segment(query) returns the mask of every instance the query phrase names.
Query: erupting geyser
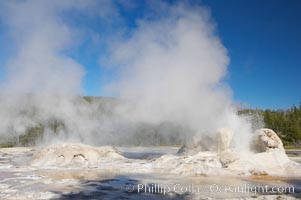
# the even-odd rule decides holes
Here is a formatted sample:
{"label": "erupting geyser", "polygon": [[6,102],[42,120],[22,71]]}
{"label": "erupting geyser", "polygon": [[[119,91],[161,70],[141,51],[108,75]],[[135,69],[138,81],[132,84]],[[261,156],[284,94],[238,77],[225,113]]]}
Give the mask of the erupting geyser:
{"label": "erupting geyser", "polygon": [[178,154],[181,155],[191,155],[200,151],[211,151],[220,153],[224,151],[229,149],[234,135],[233,130],[232,130],[228,128],[221,128],[216,131],[216,133],[212,133],[204,135],[200,134],[193,136],[191,141],[188,141],[188,143],[184,145],[178,150]]}
{"label": "erupting geyser", "polygon": [[[192,137],[201,138],[201,150],[217,150],[216,140],[210,141],[218,128],[227,127],[233,132],[234,143],[237,148],[246,148],[252,131],[249,122],[238,116],[233,102],[231,89],[225,80],[228,74],[227,68],[230,61],[226,49],[220,40],[207,8],[184,3],[155,2],[148,14],[138,19],[133,27],[126,27],[119,21],[114,23],[109,16],[115,9],[104,11],[101,9],[115,7],[114,3],[107,2],[109,6],[103,6],[93,1],[82,1],[75,5],[70,1],[63,2],[56,0],[50,2],[18,1],[3,3],[0,14],[12,34],[11,39],[16,43],[14,53],[7,64],[5,78],[0,83],[0,90],[6,94],[0,97],[0,136],[11,136],[15,138],[25,135],[28,130],[39,128],[43,130],[39,142],[49,144],[59,142],[81,142],[92,145],[107,144],[121,144],[127,136],[135,137],[135,132],[142,136],[141,125],[154,127],[158,133],[153,134],[166,138],[173,134],[177,143],[185,143],[187,139]],[[63,17],[65,12],[89,18],[103,11],[103,18],[104,30],[111,30],[111,25],[122,28],[107,35],[101,35],[104,53],[100,54],[101,67],[115,73],[108,76],[109,81],[104,81],[101,87],[105,94],[117,96],[123,103],[111,108],[85,101],[80,98],[85,68],[72,54],[74,46],[73,41],[78,41],[79,47],[85,46],[89,39],[77,38],[79,35],[92,32],[96,35],[90,27],[75,26]],[[226,149],[233,134],[228,133],[228,140],[223,137],[218,140],[218,152]],[[178,137],[170,127],[160,129],[156,127],[172,124],[177,127]],[[148,18],[154,14],[156,18]],[[84,27],[89,30],[80,30]],[[48,127],[54,127],[55,131]]]}
{"label": "erupting geyser", "polygon": [[[286,154],[281,140],[272,129],[259,129],[253,135],[254,129],[263,128],[260,115],[258,125],[238,111],[228,79],[230,59],[226,48],[222,42],[208,8],[195,1],[167,1],[75,0],[1,0],[0,5],[0,42],[4,44],[1,50],[9,50],[0,55],[1,65],[3,55],[6,59],[0,77],[0,144],[18,147],[11,149],[0,149],[0,178],[5,177],[4,181],[0,180],[0,199],[45,199],[38,196],[33,196],[30,190],[53,191],[60,189],[62,200],[69,184],[75,184],[60,177],[49,189],[45,185],[54,180],[46,173],[77,172],[96,172],[111,176],[108,180],[98,180],[91,184],[87,181],[83,181],[84,187],[75,187],[76,191],[85,188],[78,196],[80,200],[87,195],[93,198],[118,199],[115,195],[107,197],[105,193],[115,193],[121,189],[119,182],[118,189],[109,187],[106,183],[129,179],[129,183],[141,183],[133,177],[138,176],[146,181],[157,175],[163,179],[182,174],[192,179],[199,175],[221,175],[221,181],[225,175],[258,175],[301,176],[301,165],[290,160]],[[235,61],[230,67],[237,68],[236,64],[244,64],[244,56],[239,54],[239,62]],[[128,199],[130,191],[121,191],[123,199]],[[30,179],[40,180],[40,185],[36,184],[36,180],[26,182]],[[22,149],[17,146],[36,146]],[[73,199],[73,191],[70,196],[65,199]],[[93,194],[92,187],[96,188],[97,192]],[[180,197],[187,198],[185,193]],[[148,197],[147,193],[140,197]],[[43,178],[39,173],[46,174]],[[183,145],[179,150],[177,145]]]}

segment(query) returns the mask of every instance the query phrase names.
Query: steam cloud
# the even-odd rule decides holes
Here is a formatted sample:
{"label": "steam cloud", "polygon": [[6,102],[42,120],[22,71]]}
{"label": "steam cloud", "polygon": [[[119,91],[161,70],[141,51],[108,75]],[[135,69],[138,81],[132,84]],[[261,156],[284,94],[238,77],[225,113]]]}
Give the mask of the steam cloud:
{"label": "steam cloud", "polygon": [[[227,67],[229,60],[226,50],[219,39],[216,33],[215,25],[210,16],[208,9],[186,3],[174,3],[154,2],[150,3],[151,10],[143,17],[137,20],[135,28],[127,28],[123,22],[122,15],[117,13],[119,6],[127,7],[123,3],[103,0],[100,4],[95,1],[40,1],[22,1],[18,2],[0,3],[6,12],[0,17],[6,21],[16,45],[16,55],[9,60],[7,67],[7,73],[1,87],[2,94],[0,107],[0,130],[5,134],[8,129],[13,129],[16,135],[22,135],[27,127],[33,127],[39,124],[50,124],[54,118],[64,122],[64,126],[55,137],[59,140],[77,140],[91,144],[119,143],[127,137],[134,135],[134,133],[143,134],[140,125],[154,126],[158,133],[170,137],[173,131],[178,131],[183,140],[189,136],[197,133],[202,134],[214,133],[218,128],[228,127],[234,130],[236,140],[248,143],[247,139],[251,131],[250,125],[243,119],[237,116],[231,97],[231,90],[224,80],[227,75]],[[101,35],[104,47],[106,50],[105,57],[100,55],[101,65],[115,72],[115,78],[108,84],[103,86],[109,94],[117,95],[124,102],[115,101],[109,105],[105,102],[101,105],[87,102],[77,96],[81,94],[81,87],[85,68],[65,52],[77,46],[73,42],[79,32],[90,32],[85,30],[80,30],[70,26],[62,18],[62,13],[73,9],[87,17],[91,8],[93,16],[108,23],[112,26],[118,24],[119,30],[109,36]],[[30,118],[19,113],[23,110],[27,111],[30,106],[38,111]],[[45,128],[43,141],[49,141],[49,136],[53,138],[52,130]],[[20,99],[19,94],[30,93],[29,98]],[[114,16],[117,20],[113,20],[109,16]],[[101,109],[107,113],[99,112]]]}

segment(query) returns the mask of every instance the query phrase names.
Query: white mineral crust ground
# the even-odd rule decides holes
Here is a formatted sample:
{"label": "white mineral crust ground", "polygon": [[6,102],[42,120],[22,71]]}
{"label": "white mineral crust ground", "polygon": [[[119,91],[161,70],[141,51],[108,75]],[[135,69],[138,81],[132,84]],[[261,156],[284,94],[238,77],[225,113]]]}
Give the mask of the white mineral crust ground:
{"label": "white mineral crust ground", "polygon": [[[18,199],[22,200],[31,199],[159,199],[287,199],[297,199],[301,197],[301,176],[300,164],[292,161],[284,154],[278,152],[278,150],[254,154],[248,156],[226,151],[222,154],[204,151],[191,155],[177,155],[178,147],[122,147],[117,148],[111,147],[95,147],[79,144],[62,144],[51,146],[43,149],[39,148],[0,148],[0,199]],[[212,185],[238,187],[258,185],[278,186],[294,186],[294,193],[280,194],[268,193],[263,194],[248,192],[216,192]],[[148,186],[159,184],[173,188],[177,183],[177,190],[164,195],[160,192],[138,192],[138,184],[148,184]],[[185,191],[188,186],[201,189],[201,191]],[[134,191],[127,191],[127,186],[133,186]],[[184,188],[184,192],[179,189]],[[293,159],[298,161],[297,157]]]}

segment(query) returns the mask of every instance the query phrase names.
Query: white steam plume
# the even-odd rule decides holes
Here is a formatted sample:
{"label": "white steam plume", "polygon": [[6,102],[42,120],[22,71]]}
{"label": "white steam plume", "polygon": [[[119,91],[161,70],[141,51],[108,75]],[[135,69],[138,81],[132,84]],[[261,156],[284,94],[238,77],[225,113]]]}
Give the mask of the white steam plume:
{"label": "white steam plume", "polygon": [[72,44],[73,37],[72,30],[63,23],[58,16],[65,9],[72,4],[63,3],[59,4],[59,1],[7,1],[2,3],[2,17],[7,25],[16,45],[16,55],[12,57],[8,64],[5,82],[2,86],[2,91],[9,93],[51,93],[74,94],[80,92],[81,88],[81,80],[84,74],[84,68],[74,60],[64,55],[63,51],[67,50]]}
{"label": "white steam plume", "polygon": [[[26,1],[3,1],[0,3],[1,13],[1,21],[5,24],[14,46],[15,51],[8,61],[4,80],[0,86],[1,90],[0,107],[0,132],[2,136],[9,134],[9,137],[18,137],[24,134],[28,129],[32,129],[43,126],[45,135],[47,142],[50,138],[65,139],[80,139],[79,135],[86,127],[83,126],[84,122],[88,124],[84,114],[79,120],[79,114],[83,110],[83,106],[77,106],[76,102],[81,101],[75,97],[82,93],[82,81],[85,71],[83,66],[66,54],[66,51],[73,47],[74,41],[78,41],[77,34],[77,30],[72,28],[66,24],[62,18],[65,11],[76,10],[82,11],[92,6],[84,1],[55,0],[53,1],[47,1],[25,0]],[[47,133],[51,132],[47,125],[52,124],[57,120],[63,122],[66,126],[54,137],[50,135],[47,139]]]}
{"label": "white steam plume", "polygon": [[190,128],[195,132],[205,132],[214,133],[218,128],[225,127],[232,128],[236,134],[236,139],[246,141],[250,132],[249,125],[237,116],[231,100],[231,92],[227,84],[222,81],[227,73],[227,66],[229,62],[227,52],[215,32],[215,27],[211,20],[208,10],[201,7],[193,7],[189,5],[180,3],[175,5],[161,4],[156,5],[158,12],[155,19],[146,18],[138,21],[137,27],[131,32],[131,36],[119,41],[112,45],[112,52],[111,63],[120,67],[120,80],[109,85],[111,89],[125,99],[129,100],[137,105],[130,113],[128,108],[121,107],[120,112],[129,120],[159,124],[167,120]]}
{"label": "white steam plume", "polygon": [[[0,135],[12,132],[16,136],[22,135],[29,128],[36,127],[41,125],[45,127],[42,140],[49,142],[53,140],[74,140],[92,144],[121,143],[137,134],[143,136],[146,128],[148,133],[153,132],[170,137],[170,133],[179,131],[181,140],[185,141],[184,137],[197,133],[202,134],[215,132],[217,128],[226,127],[232,128],[235,132],[237,140],[245,141],[250,132],[248,124],[242,119],[237,116],[231,100],[231,90],[223,80],[227,74],[227,66],[229,62],[226,49],[221,43],[215,32],[215,26],[207,9],[185,3],[172,4],[153,1],[149,4],[151,8],[144,18],[137,20],[137,26],[129,29],[123,26],[122,14],[118,12],[118,7],[115,1],[105,1],[63,0],[45,1],[26,0],[0,2],[1,12],[0,16],[7,26],[15,43],[16,51],[8,62],[6,76],[0,87],[1,91],[0,108]],[[92,32],[93,37],[100,37],[102,41],[106,40],[110,51],[104,53],[108,57],[105,64],[117,71],[119,78],[106,87],[110,93],[116,94],[130,104],[115,102],[89,103],[78,96],[82,91],[82,82],[85,69],[75,59],[68,56],[67,51],[73,48],[77,48],[81,40],[78,36],[83,33],[84,37],[91,37],[86,32]],[[80,12],[83,16],[96,17],[107,25],[101,28],[119,27],[116,33],[109,36],[90,30],[83,30],[88,27],[71,27],[64,21],[65,13],[72,10]],[[58,121],[64,125],[58,125],[55,137],[51,126]],[[119,37],[123,31],[127,32],[124,37]],[[121,106],[112,108],[112,104]],[[131,143],[131,139],[126,142]]]}

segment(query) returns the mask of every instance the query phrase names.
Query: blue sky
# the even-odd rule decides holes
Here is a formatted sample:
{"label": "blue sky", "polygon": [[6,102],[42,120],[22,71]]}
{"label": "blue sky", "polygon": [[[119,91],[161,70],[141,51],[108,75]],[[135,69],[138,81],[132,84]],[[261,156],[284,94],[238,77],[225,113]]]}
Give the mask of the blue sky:
{"label": "blue sky", "polygon": [[234,100],[245,103],[252,107],[269,108],[286,108],[294,104],[298,105],[301,100],[301,84],[300,80],[301,74],[301,1],[295,0],[263,0],[241,1],[230,0],[224,1],[207,0],[203,3],[210,7],[213,17],[217,24],[219,35],[228,51],[231,61],[229,68],[229,75],[228,80],[234,92]]}
{"label": "blue sky", "polygon": [[[270,108],[274,109],[283,108],[287,108],[294,104],[298,105],[301,100],[301,85],[300,81],[301,73],[301,1],[297,0],[252,0],[248,1],[230,0],[225,1],[217,0],[203,0],[202,2],[198,1],[191,1],[194,3],[204,5],[208,7],[217,26],[217,32],[223,44],[227,49],[231,61],[228,70],[228,75],[225,80],[230,84],[233,91],[233,97],[235,102],[242,103],[254,108]],[[78,48],[66,52],[85,67],[86,73],[84,80],[84,95],[104,95],[104,92],[100,89],[103,82],[107,80],[114,79],[114,72],[108,69],[101,67],[99,60],[99,55],[107,53],[101,46],[101,35],[97,43],[91,42],[91,38],[86,39]],[[108,27],[96,19],[85,19],[73,13],[68,13],[68,23],[73,26],[79,26],[88,27],[94,31],[108,36],[112,32],[118,30],[118,23],[108,29],[103,28]],[[1,46],[0,55],[0,79],[3,79],[5,72],[4,67],[6,62],[14,50],[12,42],[5,33],[5,26],[0,22],[0,42]],[[136,4],[134,8],[120,11],[127,28],[135,27],[136,20],[144,16],[148,9],[148,4],[142,1],[132,1]]]}

